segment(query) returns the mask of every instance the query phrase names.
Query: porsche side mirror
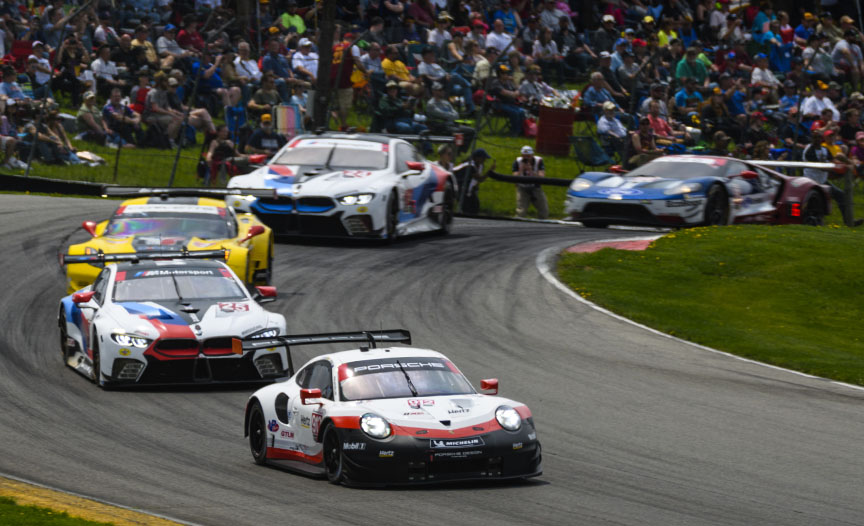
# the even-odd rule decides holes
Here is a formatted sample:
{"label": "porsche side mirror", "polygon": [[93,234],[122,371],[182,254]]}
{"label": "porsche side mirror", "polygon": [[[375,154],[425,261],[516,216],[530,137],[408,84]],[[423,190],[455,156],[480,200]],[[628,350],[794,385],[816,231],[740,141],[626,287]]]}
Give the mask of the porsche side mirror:
{"label": "porsche side mirror", "polygon": [[277,298],[277,291],[276,287],[272,286],[256,286],[255,288],[256,292],[253,299],[259,303],[267,303],[275,301]]}
{"label": "porsche side mirror", "polygon": [[492,391],[484,394],[494,395],[498,395],[498,379],[482,379],[481,382],[481,390],[484,391]]}
{"label": "porsche side mirror", "polygon": [[312,389],[301,389],[300,391],[301,405],[313,405],[320,404],[321,390],[317,388]]}
{"label": "porsche side mirror", "polygon": [[612,173],[621,174],[627,173],[627,169],[626,171],[621,165],[613,165],[609,167],[608,171]]}
{"label": "porsche side mirror", "polygon": [[742,171],[739,175],[740,177],[746,180],[750,180],[757,179],[759,176],[757,172],[750,170],[744,170],[746,171]]}
{"label": "porsche side mirror", "polygon": [[78,304],[86,303],[90,302],[95,294],[95,291],[89,291],[83,292],[74,293],[72,297],[73,303]]}
{"label": "porsche side mirror", "polygon": [[263,234],[266,230],[264,226],[258,225],[254,225],[250,227],[246,235],[240,240],[237,242],[240,243],[244,242],[254,237]]}
{"label": "porsche side mirror", "polygon": [[81,226],[86,231],[93,237],[97,237],[96,230],[97,223],[93,221],[84,221]]}

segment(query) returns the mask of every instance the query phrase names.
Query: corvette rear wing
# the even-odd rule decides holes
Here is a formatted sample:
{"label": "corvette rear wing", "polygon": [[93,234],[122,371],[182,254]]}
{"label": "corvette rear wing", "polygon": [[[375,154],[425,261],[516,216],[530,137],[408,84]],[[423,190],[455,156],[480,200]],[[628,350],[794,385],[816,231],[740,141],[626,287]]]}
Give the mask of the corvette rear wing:
{"label": "corvette rear wing", "polygon": [[352,343],[356,342],[367,343],[369,347],[375,348],[377,342],[412,344],[410,331],[403,329],[391,329],[393,330],[364,331],[337,333],[327,333],[279,336],[271,338],[237,339],[232,338],[232,352],[242,355],[243,351],[264,349],[278,347],[285,347],[287,351],[290,375],[294,374],[293,362],[290,350],[291,346],[340,343]]}
{"label": "corvette rear wing", "polygon": [[245,188],[241,189],[215,188],[193,188],[153,187],[107,186],[102,187],[102,197],[139,197],[154,196],[175,197],[224,197],[230,195],[246,195],[263,198],[271,198],[276,197],[276,189],[268,188]]}
{"label": "corvette rear wing", "polygon": [[137,262],[143,260],[191,259],[214,259],[227,260],[227,250],[189,251],[185,250],[177,250],[157,252],[137,253],[127,253],[107,254],[101,251],[95,254],[74,255],[66,254],[60,254],[60,261],[61,265],[78,263],[101,264],[117,262]]}

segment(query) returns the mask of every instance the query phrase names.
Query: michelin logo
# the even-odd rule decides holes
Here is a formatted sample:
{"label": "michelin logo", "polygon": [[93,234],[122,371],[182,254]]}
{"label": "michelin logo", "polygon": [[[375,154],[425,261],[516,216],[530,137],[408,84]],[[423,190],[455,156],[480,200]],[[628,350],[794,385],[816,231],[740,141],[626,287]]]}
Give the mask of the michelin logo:
{"label": "michelin logo", "polygon": [[460,448],[472,447],[485,445],[484,441],[479,437],[472,437],[474,438],[445,440],[445,439],[440,440],[430,439],[430,447],[437,449]]}

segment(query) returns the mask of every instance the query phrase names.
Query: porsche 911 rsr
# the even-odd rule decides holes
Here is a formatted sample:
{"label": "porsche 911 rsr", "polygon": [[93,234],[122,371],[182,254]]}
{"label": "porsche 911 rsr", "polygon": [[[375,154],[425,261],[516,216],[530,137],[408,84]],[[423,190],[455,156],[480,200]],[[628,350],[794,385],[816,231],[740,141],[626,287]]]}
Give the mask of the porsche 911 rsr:
{"label": "porsche 911 rsr", "polygon": [[[147,261],[156,255],[129,254],[125,255],[69,256],[74,261],[98,257],[133,262],[116,262],[103,268],[93,284],[61,300],[58,316],[61,350],[65,363],[100,386],[118,386],[140,384],[215,383],[269,381],[284,376],[288,364],[285,349],[265,348],[247,352],[232,346],[232,338],[271,337],[285,333],[285,318],[281,315],[266,311],[258,304],[276,299],[274,287],[258,286],[254,297],[230,268],[221,261],[181,259]],[[185,257],[217,258],[218,254],[205,250]]]}
{"label": "porsche 911 rsr", "polygon": [[[185,249],[191,251],[229,249],[227,264],[248,284],[269,284],[271,277],[273,242],[273,233],[251,213],[237,213],[221,199],[207,198],[199,195],[224,196],[224,191],[201,189],[153,189],[117,187],[106,187],[105,193],[112,196],[127,195],[145,196],[124,201],[110,219],[97,223],[86,220],[81,226],[93,237],[89,241],[69,246],[67,253],[71,255],[131,253],[150,253]],[[67,293],[71,293],[93,282],[102,268],[86,263],[67,265]],[[257,195],[273,195],[273,191],[269,190]]]}
{"label": "porsche 911 rsr", "polygon": [[491,394],[479,394],[450,360],[436,351],[403,347],[375,348],[374,341],[411,341],[407,331],[384,331],[376,333],[294,336],[256,342],[243,341],[242,347],[252,349],[275,344],[291,345],[371,340],[374,345],[315,357],[290,378],[260,389],[250,397],[245,413],[245,428],[254,460],[260,464],[274,464],[307,473],[326,475],[330,482],[351,485],[374,485],[427,483],[479,479],[526,478],[542,474],[540,447],[531,411],[522,403],[497,396],[497,380],[484,380],[480,386]]}
{"label": "porsche 911 rsr", "polygon": [[[324,237],[341,237],[393,239],[399,236],[432,231],[447,233],[451,227],[456,191],[456,181],[452,174],[436,164],[426,161],[410,143],[399,138],[370,134],[346,134],[331,132],[318,135],[302,135],[293,139],[274,155],[268,164],[246,175],[232,177],[228,184],[229,190],[237,189],[239,195],[227,196],[225,201],[236,209],[254,213],[278,234]],[[241,196],[244,188],[274,188],[278,195],[272,198]]]}
{"label": "porsche 911 rsr", "polygon": [[565,214],[589,227],[604,227],[610,224],[626,224],[681,227],[703,225],[721,225],[737,223],[787,223],[822,224],[824,216],[830,212],[830,188],[808,178],[787,176],[760,165],[758,161],[745,161],[724,157],[689,155],[678,155],[658,158],[629,172],[586,172],[575,179],[568,190],[565,205]]}

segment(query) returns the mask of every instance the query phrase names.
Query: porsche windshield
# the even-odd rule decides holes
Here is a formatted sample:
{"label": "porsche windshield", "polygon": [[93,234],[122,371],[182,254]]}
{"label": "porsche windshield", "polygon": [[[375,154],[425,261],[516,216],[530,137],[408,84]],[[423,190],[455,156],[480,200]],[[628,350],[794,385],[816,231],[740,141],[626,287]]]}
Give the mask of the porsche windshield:
{"label": "porsche windshield", "polygon": [[342,365],[339,370],[340,387],[342,400],[362,400],[424,396],[471,394],[476,392],[465,378],[449,361],[439,358],[422,358],[394,358],[360,361]]}
{"label": "porsche windshield", "polygon": [[723,176],[726,170],[726,163],[722,160],[718,160],[706,157],[697,161],[669,160],[659,159],[643,165],[627,173],[626,177],[646,176],[682,180],[706,177],[718,177]]}
{"label": "porsche windshield", "polygon": [[231,275],[224,268],[172,268],[168,267],[134,271],[118,271],[115,281],[113,296],[113,302],[172,301],[225,299],[230,300],[243,300],[247,299],[241,287]]}
{"label": "porsche windshield", "polygon": [[370,170],[381,170],[387,167],[388,154],[378,143],[367,143],[377,147],[352,148],[346,145],[339,144],[290,148],[286,150],[274,160],[273,164],[290,165],[318,166],[333,169]]}
{"label": "porsche windshield", "polygon": [[229,221],[223,216],[219,214],[160,212],[139,212],[137,213],[119,215],[112,218],[106,228],[104,235],[119,237],[131,236],[154,237],[168,237],[177,236],[187,238],[196,237],[202,239],[229,239],[234,237]]}

